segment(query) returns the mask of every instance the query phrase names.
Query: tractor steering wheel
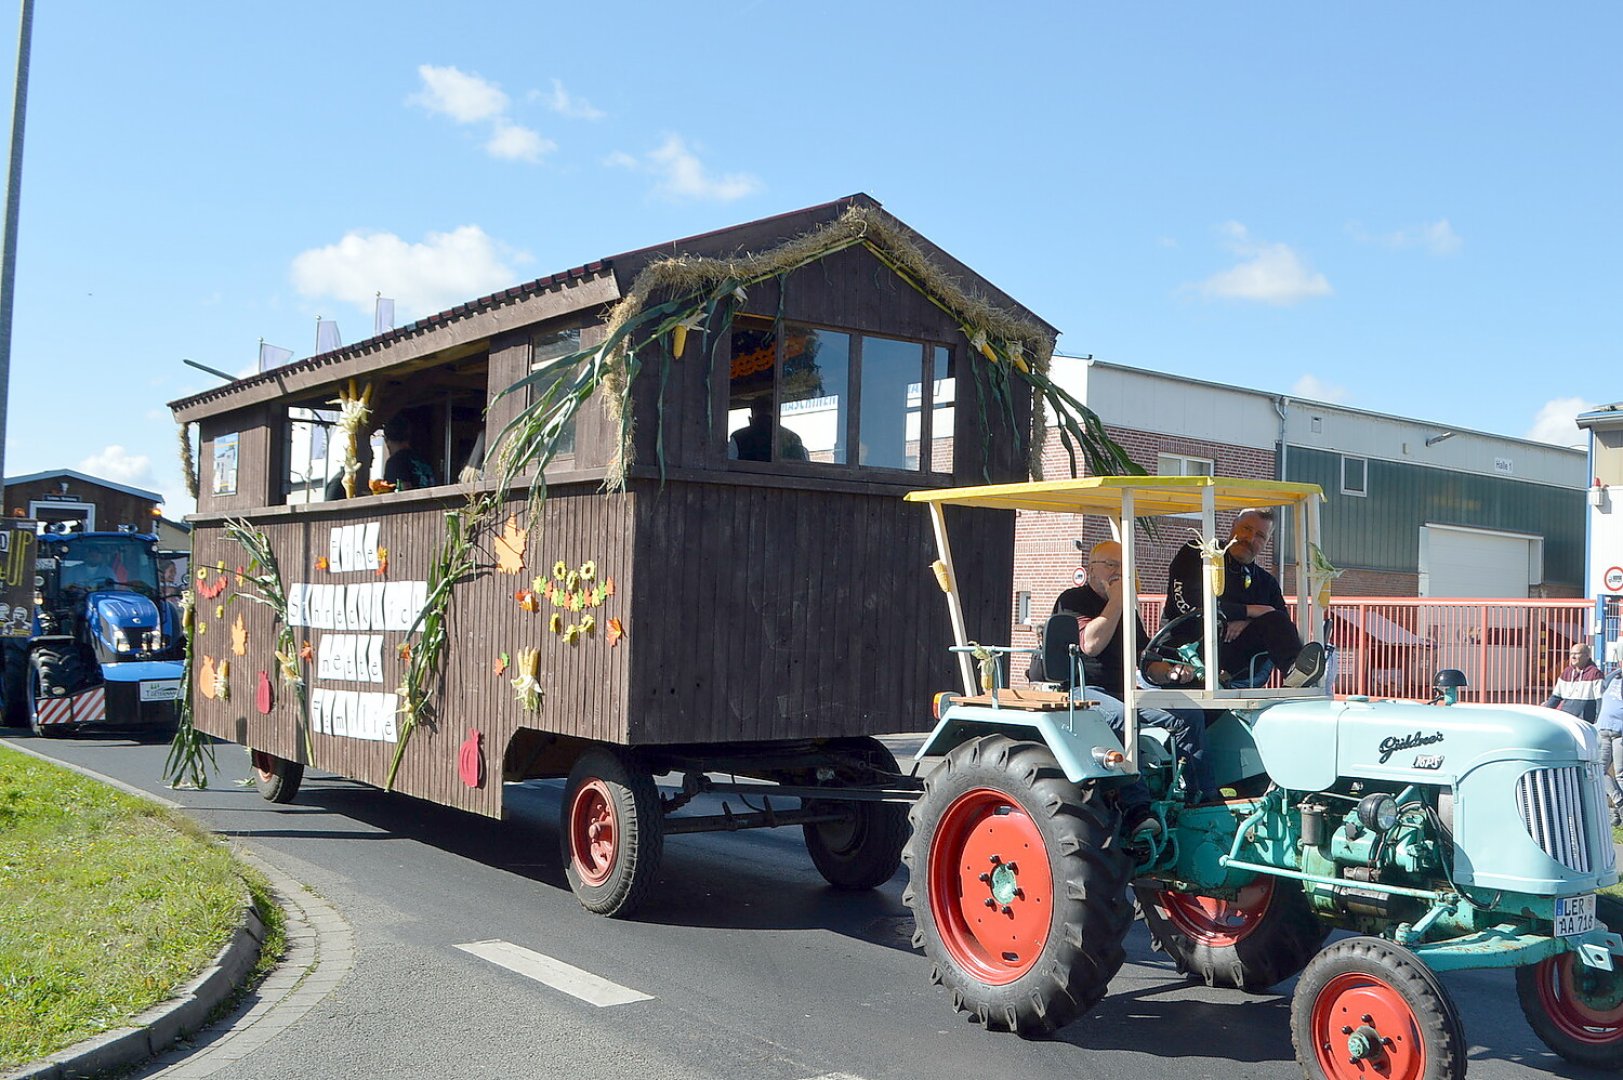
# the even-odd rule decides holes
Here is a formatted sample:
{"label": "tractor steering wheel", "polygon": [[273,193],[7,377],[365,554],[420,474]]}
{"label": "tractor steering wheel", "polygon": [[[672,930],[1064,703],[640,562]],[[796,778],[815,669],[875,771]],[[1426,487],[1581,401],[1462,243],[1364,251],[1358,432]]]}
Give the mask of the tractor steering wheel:
{"label": "tractor steering wheel", "polygon": [[[1154,686],[1173,687],[1202,685],[1205,676],[1203,660],[1198,650],[1187,656],[1171,643],[1174,632],[1191,623],[1198,629],[1203,619],[1203,612],[1196,608],[1163,624],[1144,646],[1139,659],[1139,671],[1144,680]],[[1168,682],[1151,676],[1150,669],[1154,663],[1164,663],[1188,669],[1192,677],[1188,680]],[[1226,620],[1219,611],[1218,618],[1218,635],[1220,642]],[[1201,640],[1197,633],[1196,642]]]}

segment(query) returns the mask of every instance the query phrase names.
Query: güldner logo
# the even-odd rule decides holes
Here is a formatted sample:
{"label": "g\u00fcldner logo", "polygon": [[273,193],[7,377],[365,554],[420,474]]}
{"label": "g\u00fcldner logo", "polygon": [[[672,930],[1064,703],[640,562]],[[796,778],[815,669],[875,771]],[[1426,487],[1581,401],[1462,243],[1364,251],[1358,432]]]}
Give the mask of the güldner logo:
{"label": "g\u00fcldner logo", "polygon": [[1380,756],[1379,763],[1385,765],[1395,752],[1441,743],[1444,739],[1444,735],[1441,731],[1428,735],[1418,731],[1411,735],[1401,736],[1391,736],[1383,739],[1379,745]]}

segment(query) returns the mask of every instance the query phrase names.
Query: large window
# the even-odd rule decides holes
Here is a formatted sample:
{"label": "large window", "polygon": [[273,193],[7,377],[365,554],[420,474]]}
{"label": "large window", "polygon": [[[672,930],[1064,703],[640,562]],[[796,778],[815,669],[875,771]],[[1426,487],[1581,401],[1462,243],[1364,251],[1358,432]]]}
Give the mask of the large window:
{"label": "large window", "polygon": [[[577,328],[568,330],[539,332],[532,337],[530,368],[532,372],[553,368],[549,375],[529,386],[529,401],[532,405],[547,390],[564,378],[573,378],[574,371],[556,362],[580,351],[580,332]],[[554,460],[560,457],[573,457],[575,450],[575,418],[571,417],[560,434]]]}
{"label": "large window", "polygon": [[778,329],[766,321],[742,320],[732,330],[728,425],[728,456],[734,460],[781,463],[803,462],[901,470],[951,471],[954,384],[949,347],[793,324]]}

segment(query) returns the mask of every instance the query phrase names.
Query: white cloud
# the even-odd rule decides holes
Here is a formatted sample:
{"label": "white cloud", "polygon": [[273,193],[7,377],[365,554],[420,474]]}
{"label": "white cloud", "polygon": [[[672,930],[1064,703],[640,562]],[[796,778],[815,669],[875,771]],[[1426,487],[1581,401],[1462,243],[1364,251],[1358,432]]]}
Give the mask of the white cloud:
{"label": "white cloud", "polygon": [[407,100],[432,112],[449,116],[458,123],[466,124],[499,118],[506,112],[509,102],[507,95],[495,84],[477,75],[467,74],[452,66],[440,67],[424,64],[417,68],[423,87]]}
{"label": "white cloud", "polygon": [[665,142],[640,159],[620,151],[613,152],[606,160],[606,164],[648,173],[656,177],[655,193],[672,199],[696,199],[732,201],[762,190],[763,184],[757,177],[747,173],[734,173],[713,177],[681,137],[673,134],[666,137]]}
{"label": "white cloud", "polygon": [[1310,373],[1302,375],[1293,385],[1289,393],[1294,397],[1299,397],[1326,403],[1340,403],[1347,400],[1349,393],[1345,387],[1328,383]]}
{"label": "white cloud", "polygon": [[1370,234],[1358,222],[1349,223],[1348,232],[1359,242],[1388,248],[1394,250],[1421,249],[1434,256],[1443,256],[1455,253],[1463,246],[1463,240],[1453,229],[1450,222],[1445,218],[1434,222],[1403,228],[1380,234]]}
{"label": "white cloud", "polygon": [[594,121],[602,119],[606,114],[585,99],[571,95],[565,88],[559,79],[553,78],[551,93],[533,92],[533,96],[542,100],[550,110],[568,118]]}
{"label": "white cloud", "polygon": [[118,483],[153,490],[155,486],[151,460],[147,455],[135,453],[118,444],[113,444],[105,447],[97,453],[80,461],[76,468],[82,472]]}
{"label": "white cloud", "polygon": [[1563,397],[1550,400],[1540,407],[1531,426],[1524,435],[1528,439],[1566,447],[1587,443],[1587,435],[1576,425],[1576,415],[1592,407],[1585,399],[1577,397]]}
{"label": "white cloud", "polygon": [[1205,296],[1262,302],[1278,306],[1289,306],[1307,298],[1331,295],[1333,291],[1327,279],[1307,266],[1292,248],[1282,243],[1266,243],[1253,239],[1244,225],[1230,221],[1221,228],[1228,238],[1227,246],[1243,260],[1229,269],[1216,274],[1192,287]]}
{"label": "white cloud", "polygon": [[304,251],[293,259],[290,270],[294,285],[303,296],[320,299],[329,298],[353,304],[370,319],[376,293],[395,298],[398,309],[418,318],[513,284],[520,277],[510,264],[527,261],[527,255],[507,250],[476,225],[465,225],[447,233],[429,233],[422,242],[411,243],[389,232],[350,232],[335,244]]}
{"label": "white cloud", "polygon": [[557,148],[555,143],[541,136],[536,131],[499,119],[494,126],[493,134],[486,144],[486,150],[493,157],[506,160],[540,161],[541,156]]}

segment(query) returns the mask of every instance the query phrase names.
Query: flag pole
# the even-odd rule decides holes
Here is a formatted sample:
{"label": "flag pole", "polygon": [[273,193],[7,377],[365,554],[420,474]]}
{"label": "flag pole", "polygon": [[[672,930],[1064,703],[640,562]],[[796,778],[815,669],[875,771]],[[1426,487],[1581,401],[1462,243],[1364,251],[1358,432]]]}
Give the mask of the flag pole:
{"label": "flag pole", "polygon": [[3,252],[0,256],[0,477],[4,477],[4,449],[7,413],[9,405],[9,376],[15,285],[15,270],[28,76],[29,70],[33,0],[22,0],[10,143],[4,224]]}

